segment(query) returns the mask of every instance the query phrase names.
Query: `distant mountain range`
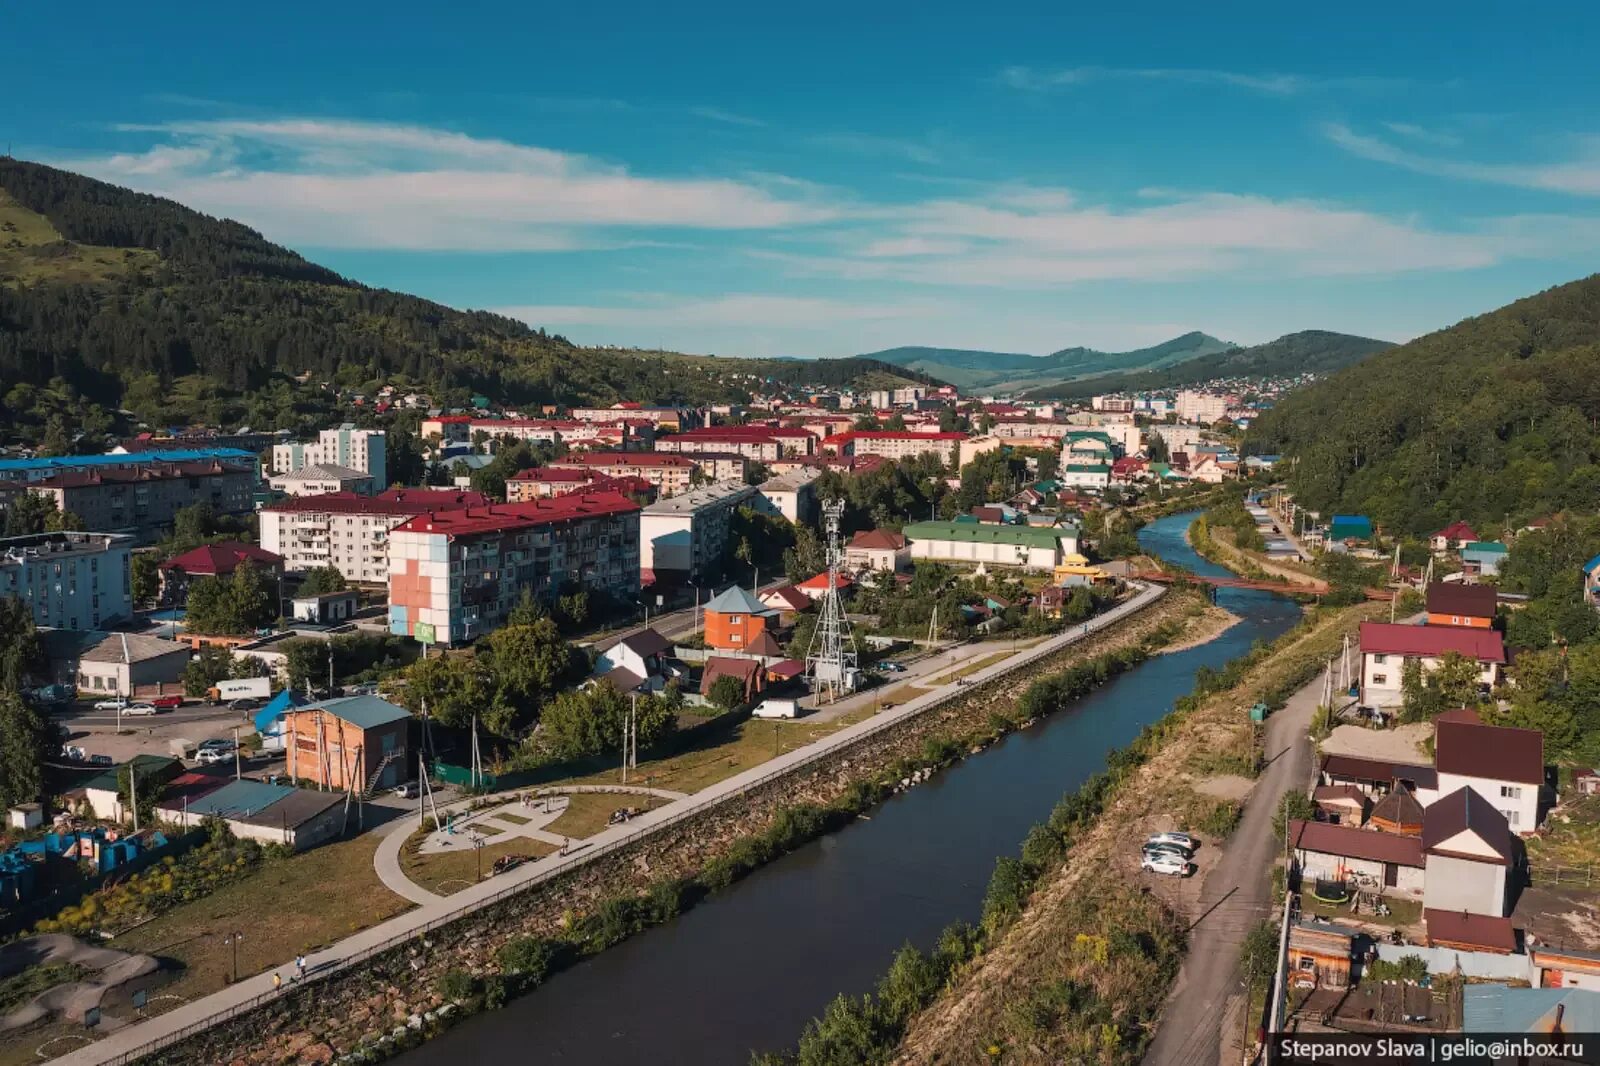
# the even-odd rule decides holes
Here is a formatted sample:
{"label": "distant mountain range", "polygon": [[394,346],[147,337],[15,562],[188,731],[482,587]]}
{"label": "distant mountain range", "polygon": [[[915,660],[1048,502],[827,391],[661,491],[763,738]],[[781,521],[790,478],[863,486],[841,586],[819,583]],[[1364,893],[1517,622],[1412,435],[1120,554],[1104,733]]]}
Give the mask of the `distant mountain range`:
{"label": "distant mountain range", "polygon": [[1250,347],[1235,347],[1190,359],[1159,369],[1098,375],[1029,391],[1029,397],[1073,399],[1102,393],[1179,388],[1225,377],[1271,378],[1306,373],[1326,374],[1338,370],[1393,347],[1391,342],[1327,331],[1311,330],[1289,334],[1272,341]]}
{"label": "distant mountain range", "polygon": [[1236,349],[1238,345],[1195,331],[1151,347],[1125,352],[1106,352],[1084,347],[1069,347],[1044,356],[1016,353],[924,347],[900,347],[867,354],[863,357],[915,370],[969,390],[1012,392],[1036,390],[1081,378],[1115,373],[1153,370]]}

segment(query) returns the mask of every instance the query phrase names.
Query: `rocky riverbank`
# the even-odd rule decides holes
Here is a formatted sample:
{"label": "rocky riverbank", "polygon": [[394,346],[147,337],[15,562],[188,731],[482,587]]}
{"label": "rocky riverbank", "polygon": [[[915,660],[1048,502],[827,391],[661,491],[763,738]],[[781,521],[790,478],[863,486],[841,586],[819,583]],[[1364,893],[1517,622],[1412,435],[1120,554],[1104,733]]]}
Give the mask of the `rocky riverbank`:
{"label": "rocky riverbank", "polygon": [[1088,640],[964,694],[904,724],[680,825],[676,825],[553,882],[543,883],[376,957],[361,967],[286,993],[261,1008],[160,1052],[157,1062],[180,1064],[375,1061],[420,1041],[456,1017],[497,1004],[536,985],[549,973],[675,914],[775,857],[866,810],[920,771],[936,770],[983,748],[1040,712],[1037,701],[1021,712],[1022,697],[1039,678],[1069,675],[1090,686],[1130,667],[1183,633],[1196,614],[1194,597],[1174,594]]}

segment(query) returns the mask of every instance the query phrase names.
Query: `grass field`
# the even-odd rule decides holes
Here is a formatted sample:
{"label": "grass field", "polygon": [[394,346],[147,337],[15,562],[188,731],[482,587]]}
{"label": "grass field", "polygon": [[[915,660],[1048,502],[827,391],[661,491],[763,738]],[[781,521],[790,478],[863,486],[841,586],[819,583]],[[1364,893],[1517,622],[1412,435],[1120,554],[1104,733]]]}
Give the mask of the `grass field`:
{"label": "grass field", "polygon": [[[1526,841],[1529,863],[1536,871],[1558,867],[1569,869],[1600,867],[1600,796],[1590,796],[1569,801],[1550,817],[1543,833]],[[1575,795],[1576,790],[1569,786],[1563,789],[1563,795]]]}
{"label": "grass field", "polygon": [[157,265],[160,259],[155,253],[141,249],[120,249],[67,242],[45,217],[25,208],[4,191],[0,189],[0,284],[15,283],[29,285],[42,281],[73,283],[97,282]]}
{"label": "grass field", "polygon": [[608,827],[608,819],[615,810],[629,807],[649,810],[664,805],[667,801],[658,797],[638,794],[592,793],[576,793],[568,796],[568,808],[544,829],[548,832],[576,839],[588,838]]}
{"label": "grass field", "polygon": [[524,837],[517,837],[501,843],[487,844],[481,849],[474,849],[464,836],[457,850],[427,855],[418,854],[417,848],[429,830],[417,830],[408,838],[401,851],[400,865],[407,878],[421,887],[441,895],[448,895],[468,887],[478,879],[480,869],[487,877],[496,859],[509,854],[537,858],[550,854],[557,850],[556,846]]}
{"label": "grass field", "polygon": [[237,947],[240,976],[255,974],[405,911],[411,904],[385,889],[374,870],[374,855],[380,835],[369,833],[266,864],[249,879],[223,888],[209,896],[184,905],[114,939],[108,946],[121,950],[148,953],[177,962],[184,967],[178,979],[160,991],[191,999],[225,986],[232,966],[232,947],[223,943],[224,935],[238,930],[244,934]]}

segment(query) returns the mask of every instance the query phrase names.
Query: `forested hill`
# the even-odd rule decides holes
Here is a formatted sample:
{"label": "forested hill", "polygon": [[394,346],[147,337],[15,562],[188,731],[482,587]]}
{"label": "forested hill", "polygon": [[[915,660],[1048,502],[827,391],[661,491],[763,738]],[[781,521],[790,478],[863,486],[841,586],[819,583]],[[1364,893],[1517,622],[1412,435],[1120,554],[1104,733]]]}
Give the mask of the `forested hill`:
{"label": "forested hill", "polygon": [[1393,346],[1390,342],[1327,331],[1309,330],[1293,333],[1259,345],[1229,349],[1196,357],[1161,370],[1112,374],[1083,379],[1028,394],[1042,398],[1075,398],[1104,393],[1176,388],[1226,377],[1257,378],[1289,377],[1301,373],[1325,374],[1352,364]]}
{"label": "forested hill", "polygon": [[[487,312],[458,311],[414,296],[359,285],[270,242],[246,226],[197,213],[179,204],[34,163],[0,156],[0,418],[16,436],[81,428],[104,433],[116,408],[130,406],[143,418],[246,418],[259,427],[291,426],[304,402],[292,377],[304,374],[356,388],[396,380],[439,392],[480,392],[512,402],[700,402],[739,399],[733,375],[743,372],[789,381],[818,379],[833,384],[928,381],[927,375],[863,359],[825,363],[721,359],[577,347],[566,339]],[[177,394],[192,402],[161,405]]]}
{"label": "forested hill", "polygon": [[1463,517],[1482,532],[1506,519],[1523,520],[1570,508],[1593,511],[1600,499],[1600,435],[1600,274],[1540,293],[1382,353],[1289,395],[1251,427],[1246,448],[1255,453],[1283,453],[1296,458],[1290,482],[1307,507],[1367,513],[1391,532],[1425,534]]}

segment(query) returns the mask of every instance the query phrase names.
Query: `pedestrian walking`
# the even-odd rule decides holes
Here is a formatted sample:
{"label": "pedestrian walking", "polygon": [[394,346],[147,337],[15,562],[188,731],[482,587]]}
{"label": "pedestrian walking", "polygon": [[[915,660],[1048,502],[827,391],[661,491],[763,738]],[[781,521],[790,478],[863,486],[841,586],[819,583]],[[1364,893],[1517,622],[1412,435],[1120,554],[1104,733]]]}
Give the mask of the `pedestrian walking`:
{"label": "pedestrian walking", "polygon": [[295,964],[297,972],[296,980],[303,980],[306,972],[306,960],[304,955],[302,954],[296,956]]}
{"label": "pedestrian walking", "polygon": [[281,974],[275,971],[273,975],[273,986],[275,993],[281,990],[282,981]]}

